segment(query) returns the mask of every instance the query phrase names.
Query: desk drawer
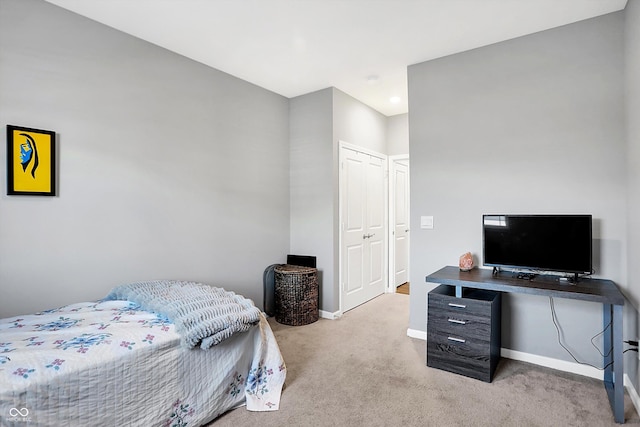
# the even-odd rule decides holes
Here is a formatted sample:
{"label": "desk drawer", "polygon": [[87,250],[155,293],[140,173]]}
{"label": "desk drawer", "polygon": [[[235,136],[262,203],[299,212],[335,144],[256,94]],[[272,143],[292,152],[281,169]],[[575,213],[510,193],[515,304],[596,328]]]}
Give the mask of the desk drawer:
{"label": "desk drawer", "polygon": [[459,313],[460,315],[471,316],[478,320],[483,319],[490,322],[492,305],[499,296],[499,293],[479,290],[472,290],[463,292],[463,296],[459,298],[455,296],[455,289],[448,286],[440,286],[428,294],[428,298],[429,308],[434,307],[438,312],[445,313]]}
{"label": "desk drawer", "polygon": [[428,316],[428,330],[445,334],[449,334],[464,338],[490,342],[491,332],[491,319],[467,315],[455,312],[451,313],[445,313],[437,312],[434,308],[430,306]]}
{"label": "desk drawer", "polygon": [[429,330],[427,340],[427,366],[452,372],[485,381],[490,382],[493,374],[492,369],[493,367],[490,342],[486,341],[469,339],[464,339],[451,334],[444,334]]}

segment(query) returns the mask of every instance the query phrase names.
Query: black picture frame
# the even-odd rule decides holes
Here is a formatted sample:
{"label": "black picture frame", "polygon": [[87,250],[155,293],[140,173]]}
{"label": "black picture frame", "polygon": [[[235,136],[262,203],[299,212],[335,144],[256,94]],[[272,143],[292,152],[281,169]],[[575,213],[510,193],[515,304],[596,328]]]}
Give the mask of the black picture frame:
{"label": "black picture frame", "polygon": [[56,196],[56,132],[52,131],[12,125],[7,125],[7,195]]}

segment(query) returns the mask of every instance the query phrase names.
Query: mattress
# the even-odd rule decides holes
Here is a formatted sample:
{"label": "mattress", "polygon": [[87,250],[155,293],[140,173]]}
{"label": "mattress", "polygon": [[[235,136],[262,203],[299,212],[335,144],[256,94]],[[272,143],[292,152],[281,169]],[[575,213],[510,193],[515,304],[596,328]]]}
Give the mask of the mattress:
{"label": "mattress", "polygon": [[200,425],[208,422],[230,409],[243,405],[254,411],[270,411],[279,409],[280,396],[286,375],[286,368],[273,333],[265,318],[261,315],[258,323],[247,331],[238,333],[208,349],[184,347],[173,323],[161,315],[144,310],[135,302],[117,300],[78,303],[39,313],[0,320],[0,424],[4,426],[87,426],[118,425],[147,426]]}

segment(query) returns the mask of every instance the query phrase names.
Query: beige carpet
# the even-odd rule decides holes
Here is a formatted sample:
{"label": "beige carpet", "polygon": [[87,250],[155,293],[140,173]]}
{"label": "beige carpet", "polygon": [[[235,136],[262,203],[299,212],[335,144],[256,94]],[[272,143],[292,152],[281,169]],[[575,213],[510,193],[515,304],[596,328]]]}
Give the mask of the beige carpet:
{"label": "beige carpet", "polygon": [[[495,426],[609,426],[616,425],[601,381],[506,359],[501,360],[492,384],[426,367],[425,341],[409,338],[407,334],[409,306],[409,296],[400,294],[385,294],[348,312],[339,320],[320,320],[310,325],[293,327],[281,325],[269,319],[288,367],[287,384],[282,396],[280,410],[273,412],[249,412],[244,407],[233,410],[214,421],[210,426],[261,426]],[[639,417],[625,391],[625,418],[628,425],[640,424]]]}

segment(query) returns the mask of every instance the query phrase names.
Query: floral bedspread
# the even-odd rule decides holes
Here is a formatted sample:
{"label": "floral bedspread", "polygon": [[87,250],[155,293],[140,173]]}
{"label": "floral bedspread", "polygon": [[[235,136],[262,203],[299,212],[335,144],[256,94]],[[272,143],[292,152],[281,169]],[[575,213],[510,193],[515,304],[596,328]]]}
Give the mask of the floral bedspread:
{"label": "floral bedspread", "polygon": [[209,350],[183,348],[173,323],[161,316],[141,309],[137,304],[127,301],[112,300],[80,303],[31,315],[0,319],[0,425],[82,425],[143,425],[147,426],[198,425],[205,423],[232,408],[245,404],[249,410],[276,410],[279,406],[280,395],[286,374],[284,362],[267,321],[262,316],[259,324],[249,331],[235,335]]}

